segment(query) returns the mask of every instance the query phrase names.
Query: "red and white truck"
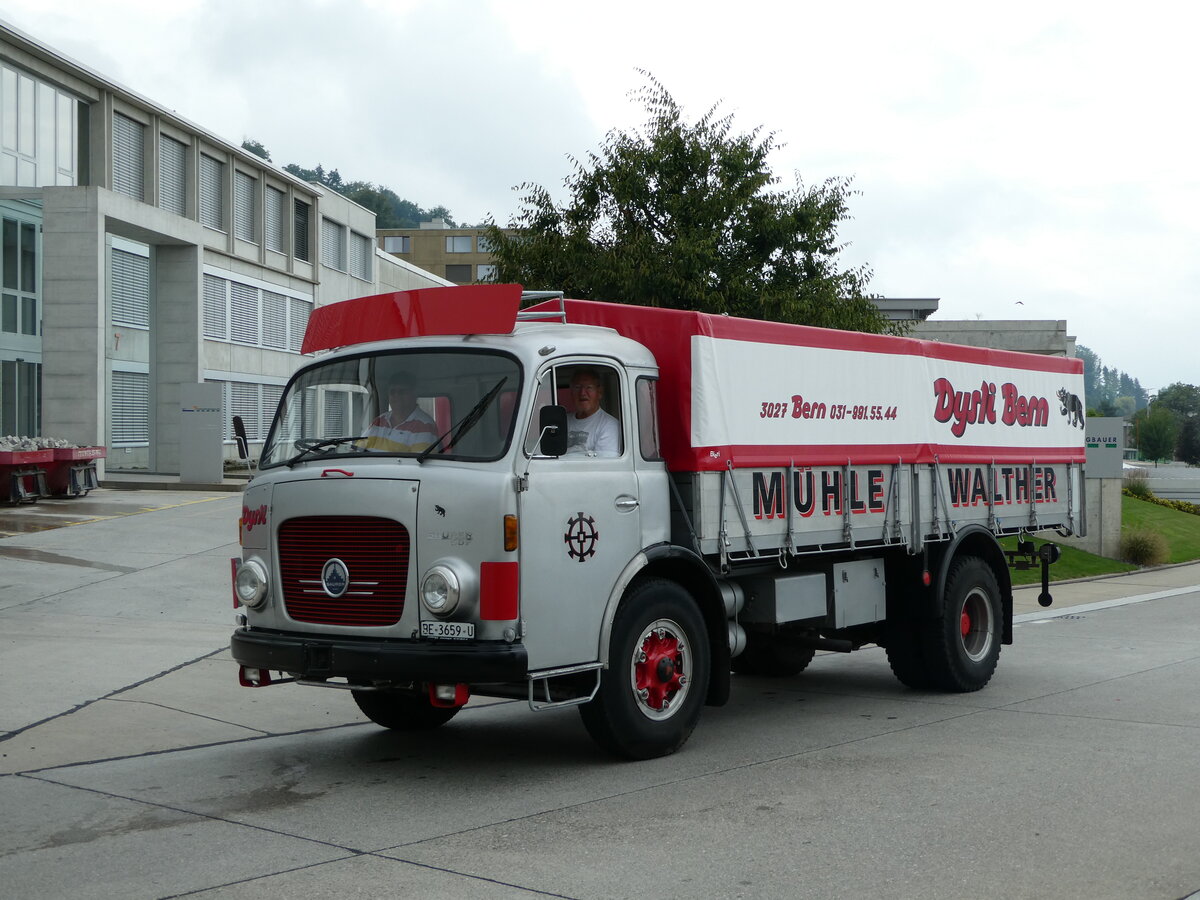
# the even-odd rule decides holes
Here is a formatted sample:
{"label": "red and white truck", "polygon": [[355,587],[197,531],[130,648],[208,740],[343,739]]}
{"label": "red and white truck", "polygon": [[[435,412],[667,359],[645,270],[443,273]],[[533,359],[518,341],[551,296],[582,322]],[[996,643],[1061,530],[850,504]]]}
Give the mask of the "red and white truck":
{"label": "red and white truck", "polygon": [[[591,737],[617,755],[644,759],[673,752],[689,738],[703,707],[727,702],[733,673],[794,676],[821,650],[848,651],[881,644],[896,676],[910,687],[970,692],[986,685],[1012,632],[1011,565],[1042,565],[1044,605],[1047,566],[1058,557],[1053,543],[1034,551],[1032,532],[1084,533],[1082,364],[1077,360],[525,293],[516,285],[489,285],[400,292],[338,303],[313,311],[303,349],[319,353],[291,378],[243,499],[240,559],[234,559],[234,656],[247,687],[287,682],[347,688],[370,720],[398,730],[427,729],[446,723],[474,695],[524,699],[534,710],[577,704]],[[388,389],[412,392],[417,406],[404,427],[430,432],[421,443],[379,445],[370,436],[388,411]],[[619,437],[610,452],[570,452],[588,405],[573,380],[617,421]],[[1003,552],[999,537],[1017,535],[1017,551]]]}

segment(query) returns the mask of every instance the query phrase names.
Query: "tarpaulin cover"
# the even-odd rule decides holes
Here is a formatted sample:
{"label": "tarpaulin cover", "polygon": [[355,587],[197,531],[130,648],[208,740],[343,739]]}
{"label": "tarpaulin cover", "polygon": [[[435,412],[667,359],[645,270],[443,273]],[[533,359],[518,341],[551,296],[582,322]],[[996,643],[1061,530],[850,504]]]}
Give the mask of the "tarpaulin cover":
{"label": "tarpaulin cover", "polygon": [[[662,452],[673,471],[698,471],[737,466],[838,465],[884,462],[1084,462],[1082,360],[1071,359],[673,310],[574,300],[563,301],[568,322],[609,327],[649,348],[661,368],[658,398]],[[560,301],[550,301],[533,308],[557,309]]]}

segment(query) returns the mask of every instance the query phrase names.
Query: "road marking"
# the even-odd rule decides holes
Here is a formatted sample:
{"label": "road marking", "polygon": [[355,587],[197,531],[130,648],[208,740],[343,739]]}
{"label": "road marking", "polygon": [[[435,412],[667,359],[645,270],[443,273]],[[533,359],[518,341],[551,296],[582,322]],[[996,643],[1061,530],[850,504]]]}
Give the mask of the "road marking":
{"label": "road marking", "polygon": [[1035,623],[1076,614],[1113,608],[1192,593],[1200,591],[1200,585],[1191,585],[1157,592],[1078,605],[1064,607],[1058,610],[1043,612],[1032,612],[1014,616],[1013,623]]}

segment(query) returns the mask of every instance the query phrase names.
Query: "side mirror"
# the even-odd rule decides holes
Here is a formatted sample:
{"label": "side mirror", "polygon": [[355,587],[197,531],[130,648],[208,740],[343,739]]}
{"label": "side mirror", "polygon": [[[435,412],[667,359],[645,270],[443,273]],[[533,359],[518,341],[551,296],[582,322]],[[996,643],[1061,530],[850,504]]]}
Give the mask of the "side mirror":
{"label": "side mirror", "polygon": [[242,418],[236,414],[232,420],[239,457],[244,460],[249,459],[249,449],[247,433]]}
{"label": "side mirror", "polygon": [[538,448],[543,455],[557,457],[566,454],[568,443],[567,412],[564,407],[554,405],[542,407],[539,414],[539,427],[541,434]]}

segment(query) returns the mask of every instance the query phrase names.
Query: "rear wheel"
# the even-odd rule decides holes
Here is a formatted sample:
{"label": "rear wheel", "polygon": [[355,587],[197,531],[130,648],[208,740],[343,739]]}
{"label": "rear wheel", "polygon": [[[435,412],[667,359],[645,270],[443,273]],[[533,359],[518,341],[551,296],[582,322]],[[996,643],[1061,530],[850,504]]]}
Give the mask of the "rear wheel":
{"label": "rear wheel", "polygon": [[999,585],[991,568],[981,558],[966,556],[954,562],[948,574],[942,599],[941,614],[926,632],[925,657],[935,686],[951,691],[969,692],[981,689],[988,683],[997,665],[1001,648],[1001,625],[1002,615]]}
{"label": "rear wheel", "polygon": [[698,721],[709,681],[710,655],[707,634],[699,609],[684,589],[673,582],[651,578],[636,585],[622,603],[613,623],[608,668],[603,672],[596,698],[580,707],[581,719],[592,738],[609,752],[632,759],[645,759],[671,754],[686,741]]}
{"label": "rear wheel", "polygon": [[788,640],[786,636],[747,631],[747,644],[743,652],[732,660],[732,671],[742,674],[769,677],[793,677],[805,670],[815,656],[815,650],[811,647],[805,647]]}
{"label": "rear wheel", "polygon": [[383,727],[398,731],[419,731],[430,730],[444,724],[456,715],[461,707],[436,707],[431,704],[427,694],[417,690],[405,689],[399,690],[351,691],[352,695],[360,710],[373,722]]}

